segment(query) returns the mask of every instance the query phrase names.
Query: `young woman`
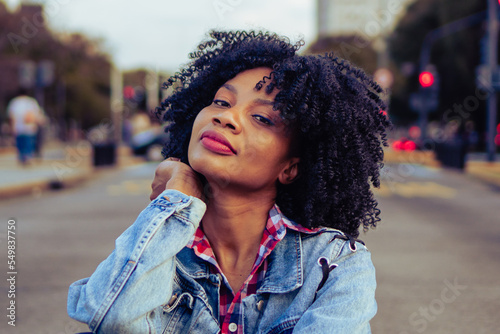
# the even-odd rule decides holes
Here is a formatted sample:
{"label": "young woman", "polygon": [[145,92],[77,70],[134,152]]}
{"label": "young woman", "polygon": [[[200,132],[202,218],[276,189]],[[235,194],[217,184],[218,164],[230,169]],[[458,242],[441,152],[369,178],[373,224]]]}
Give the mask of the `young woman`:
{"label": "young woman", "polygon": [[189,67],[169,79],[167,86],[178,84],[176,92],[164,101],[159,111],[168,123],[171,140],[165,149],[168,159],[158,166],[153,186],[152,203],[141,213],[135,223],[117,239],[115,250],[96,270],[92,277],[71,284],[68,300],[68,312],[71,317],[88,324],[93,332],[104,333],[370,333],[369,321],[376,314],[375,289],[375,274],[368,250],[357,238],[361,224],[365,230],[376,225],[379,213],[370,185],[379,186],[379,170],[382,164],[385,129],[389,124],[382,111],[386,108],[378,95],[380,88],[360,70],[333,56],[301,56],[296,53],[302,43],[292,44],[286,39],[273,34],[246,32],[211,32],[211,39],[200,45]]}

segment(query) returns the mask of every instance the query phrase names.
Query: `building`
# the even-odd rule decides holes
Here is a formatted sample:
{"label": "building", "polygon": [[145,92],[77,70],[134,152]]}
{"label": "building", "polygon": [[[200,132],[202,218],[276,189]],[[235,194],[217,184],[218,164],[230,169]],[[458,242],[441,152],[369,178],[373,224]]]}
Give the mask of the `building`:
{"label": "building", "polygon": [[361,36],[368,40],[372,40],[384,35],[393,29],[397,21],[404,12],[408,4],[416,0],[317,0],[318,33],[318,37],[350,35],[356,34]]}
{"label": "building", "polygon": [[0,123],[6,119],[6,107],[9,100],[14,97],[21,86],[30,89],[34,85],[35,75],[33,66],[24,66],[34,63],[27,54],[22,52],[22,48],[39,35],[40,30],[45,30],[45,24],[42,5],[28,1],[23,1],[14,12],[10,13],[7,8],[3,8],[6,12],[0,13],[2,18],[2,27],[6,32],[0,39],[0,80]]}

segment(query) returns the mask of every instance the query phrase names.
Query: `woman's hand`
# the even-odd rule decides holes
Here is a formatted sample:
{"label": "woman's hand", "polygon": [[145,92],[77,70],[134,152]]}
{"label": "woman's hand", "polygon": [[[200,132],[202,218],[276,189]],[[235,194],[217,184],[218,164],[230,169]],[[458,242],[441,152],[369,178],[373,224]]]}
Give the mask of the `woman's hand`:
{"label": "woman's hand", "polygon": [[203,186],[200,179],[194,170],[189,166],[176,158],[169,158],[159,164],[155,171],[155,176],[152,185],[152,192],[149,199],[153,200],[166,189],[172,189],[177,190],[189,196],[193,196],[202,199],[203,191]]}

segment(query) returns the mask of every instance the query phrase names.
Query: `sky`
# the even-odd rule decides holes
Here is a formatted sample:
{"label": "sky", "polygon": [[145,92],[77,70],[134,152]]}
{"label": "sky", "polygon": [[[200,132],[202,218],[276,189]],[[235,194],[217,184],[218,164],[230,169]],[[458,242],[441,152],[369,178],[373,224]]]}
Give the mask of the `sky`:
{"label": "sky", "polygon": [[[54,31],[63,33],[80,32],[93,38],[100,38],[104,40],[104,50],[112,55],[112,60],[119,69],[124,70],[143,67],[150,70],[174,71],[189,61],[188,54],[207,36],[207,32],[212,29],[264,29],[287,36],[293,41],[303,37],[307,45],[314,41],[316,34],[316,0],[141,0],[34,0],[45,4],[47,21]],[[3,0],[11,9],[15,9],[22,0]]]}

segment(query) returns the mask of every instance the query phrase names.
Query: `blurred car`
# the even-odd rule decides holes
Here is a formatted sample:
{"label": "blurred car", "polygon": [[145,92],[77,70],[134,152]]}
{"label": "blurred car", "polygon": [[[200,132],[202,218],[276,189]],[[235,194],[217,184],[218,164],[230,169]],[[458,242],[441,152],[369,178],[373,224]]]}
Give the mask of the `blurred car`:
{"label": "blurred car", "polygon": [[416,143],[415,142],[404,137],[401,138],[397,140],[395,140],[392,144],[392,146],[393,150],[398,151],[413,151],[417,149],[418,148]]}
{"label": "blurred car", "polygon": [[143,156],[146,160],[151,161],[160,161],[164,159],[162,155],[162,150],[164,146],[169,140],[169,134],[164,132],[163,127],[154,127],[149,129],[139,132],[133,135],[130,140],[130,146],[134,155],[139,156]]}

